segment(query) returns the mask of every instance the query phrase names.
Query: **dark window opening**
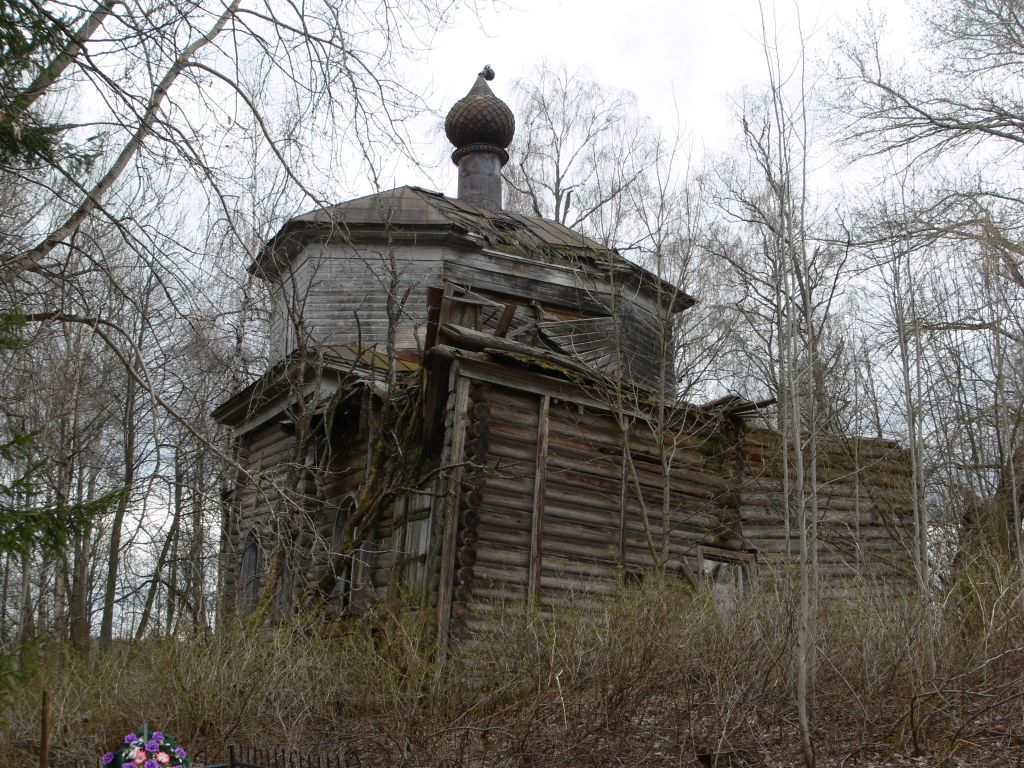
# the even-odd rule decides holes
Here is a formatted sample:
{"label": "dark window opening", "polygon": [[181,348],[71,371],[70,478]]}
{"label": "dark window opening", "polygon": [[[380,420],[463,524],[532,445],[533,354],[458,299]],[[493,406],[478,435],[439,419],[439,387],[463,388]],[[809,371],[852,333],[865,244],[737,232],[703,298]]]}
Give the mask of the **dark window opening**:
{"label": "dark window opening", "polygon": [[252,537],[243,553],[240,570],[240,585],[239,596],[241,604],[245,607],[254,605],[259,596],[259,589],[260,549],[258,539]]}
{"label": "dark window opening", "polygon": [[355,497],[349,496],[342,500],[336,513],[332,531],[331,550],[330,555],[335,577],[335,584],[331,599],[332,605],[339,612],[352,603],[354,557],[352,552],[343,550],[347,533],[348,522],[355,505]]}

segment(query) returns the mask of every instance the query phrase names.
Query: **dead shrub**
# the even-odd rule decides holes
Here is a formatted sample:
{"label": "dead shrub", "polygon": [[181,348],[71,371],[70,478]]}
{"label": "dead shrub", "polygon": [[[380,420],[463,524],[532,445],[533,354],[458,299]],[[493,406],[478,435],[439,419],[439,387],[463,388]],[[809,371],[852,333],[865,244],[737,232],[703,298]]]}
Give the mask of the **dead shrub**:
{"label": "dead shrub", "polygon": [[[790,764],[797,753],[792,664],[796,625],[789,585],[762,588],[725,616],[719,615],[710,592],[647,583],[600,602],[580,596],[549,616],[502,604],[479,605],[471,618],[483,629],[456,642],[440,663],[431,642],[430,617],[381,611],[339,629],[312,618],[269,629],[228,623],[213,634],[149,639],[105,655],[64,659],[16,694],[0,749],[0,765],[25,764],[32,758],[38,732],[38,691],[44,683],[53,692],[53,765],[94,758],[143,719],[159,724],[195,750],[221,756],[228,743],[280,745],[308,752],[359,754],[364,764],[404,766],[755,765]],[[820,652],[814,682],[816,736],[823,760],[895,759],[921,752],[934,762],[975,759],[987,765],[1019,750],[1024,733],[1024,618],[1020,587],[991,580],[972,583],[970,596],[923,605],[915,596],[867,587],[822,595],[817,631]]]}

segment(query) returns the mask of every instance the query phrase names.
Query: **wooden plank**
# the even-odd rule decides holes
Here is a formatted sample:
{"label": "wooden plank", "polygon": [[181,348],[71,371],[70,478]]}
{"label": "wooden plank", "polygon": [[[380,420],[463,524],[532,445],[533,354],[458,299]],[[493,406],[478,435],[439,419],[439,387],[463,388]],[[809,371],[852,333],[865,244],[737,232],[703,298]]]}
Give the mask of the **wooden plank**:
{"label": "wooden plank", "polygon": [[[586,394],[585,390],[579,386],[567,381],[493,362],[488,355],[443,345],[439,345],[430,351],[432,354],[456,360],[463,364],[463,373],[477,380],[504,386],[511,386],[522,391],[543,395],[548,394],[554,398],[608,411],[609,405]],[[643,418],[643,414],[628,405],[621,409],[625,415]]]}
{"label": "wooden plank", "polygon": [[600,562],[612,567],[616,564],[616,554],[613,535],[592,536],[585,539],[575,535],[571,529],[559,531],[553,530],[550,521],[546,521],[543,560],[543,569],[552,569],[551,558],[557,556],[576,562]]}
{"label": "wooden plank", "polygon": [[577,522],[581,525],[592,527],[609,527],[615,528],[619,525],[617,501],[614,495],[608,497],[607,502],[601,509],[597,510],[574,504],[560,504],[548,494],[545,503],[546,515],[549,522],[554,519]]}
{"label": "wooden plank", "polygon": [[494,333],[495,337],[505,337],[510,328],[517,309],[516,304],[507,304],[503,309],[496,329]]}
{"label": "wooden plank", "polygon": [[460,375],[459,365],[455,363],[452,367],[451,375],[454,386],[454,398],[450,452],[447,458],[449,479],[446,490],[444,529],[440,569],[437,627],[437,645],[440,658],[444,659],[450,632],[451,610],[455,565],[457,526],[459,506],[459,488],[461,483],[465,434],[464,416],[467,410],[470,380]]}
{"label": "wooden plank", "polygon": [[572,557],[568,557],[563,553],[556,554],[552,553],[545,557],[545,569],[546,574],[570,577],[582,577],[588,579],[599,579],[614,584],[616,580],[616,564],[607,558],[592,558],[584,560]]}
{"label": "wooden plank", "polygon": [[[470,285],[475,289],[519,297],[529,297],[571,308],[585,308],[596,313],[606,313],[616,300],[614,289],[602,280],[597,280],[592,276],[585,276],[577,269],[541,263],[534,260],[491,251],[486,252],[452,251],[444,263],[445,277],[461,284]],[[604,298],[603,302],[595,297]]]}
{"label": "wooden plank", "polygon": [[522,583],[522,578],[518,574],[526,571],[529,563],[529,554],[525,548],[489,546],[479,549],[478,559],[474,567],[474,578],[481,580],[500,580],[515,583]]}
{"label": "wooden plank", "polygon": [[625,566],[626,526],[629,492],[629,484],[627,454],[629,447],[629,431],[627,426],[622,441],[622,452],[620,460],[620,477],[619,521],[618,542],[618,563],[620,567]]}
{"label": "wooden plank", "polygon": [[547,478],[546,485],[547,504],[566,509],[589,509],[600,515],[609,513],[614,507],[614,493],[589,492],[578,486],[567,486],[563,484],[554,482]]}
{"label": "wooden plank", "polygon": [[[487,542],[486,547],[478,542],[476,546],[478,554],[478,560],[486,559],[485,552],[493,548],[511,548],[527,552],[530,546],[530,530],[526,527],[520,528],[507,525],[497,525],[481,522],[478,531],[481,539]],[[488,510],[489,516],[494,510]]]}
{"label": "wooden plank", "polygon": [[536,462],[531,529],[531,540],[529,590],[528,599],[531,605],[535,605],[540,592],[542,563],[544,506],[546,489],[546,475],[550,402],[550,395],[543,395],[539,401]]}
{"label": "wooden plank", "polygon": [[473,329],[451,324],[445,324],[439,328],[442,336],[452,340],[461,346],[476,350],[505,352],[532,357],[539,361],[549,363],[585,376],[595,376],[597,371],[569,356],[553,352],[541,347],[501,338]]}

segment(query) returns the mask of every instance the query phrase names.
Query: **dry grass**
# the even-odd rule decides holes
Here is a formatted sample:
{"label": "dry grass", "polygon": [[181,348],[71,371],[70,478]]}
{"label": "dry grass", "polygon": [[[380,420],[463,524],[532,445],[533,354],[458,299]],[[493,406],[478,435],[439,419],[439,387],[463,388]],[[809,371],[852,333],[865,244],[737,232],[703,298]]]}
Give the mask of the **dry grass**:
{"label": "dry grass", "polygon": [[[792,765],[797,763],[795,711],[790,683],[795,627],[788,596],[764,589],[722,622],[705,594],[645,586],[594,610],[568,608],[545,620],[496,608],[492,635],[456,650],[440,670],[414,620],[378,615],[340,634],[312,621],[270,631],[225,626],[217,635],[150,640],[107,656],[50,665],[43,678],[17,695],[0,748],[0,765],[31,764],[38,735],[38,689],[45,683],[53,691],[54,765],[75,759],[93,759],[144,718],[175,733],[184,744],[219,755],[228,742],[279,745],[323,753],[358,753],[366,764],[441,766],[699,765],[698,755],[731,756],[718,764]],[[926,611],[910,599],[865,590],[822,602],[815,713],[820,765],[1018,765],[1024,745],[1024,620],[1020,588],[1000,587],[989,579]]]}

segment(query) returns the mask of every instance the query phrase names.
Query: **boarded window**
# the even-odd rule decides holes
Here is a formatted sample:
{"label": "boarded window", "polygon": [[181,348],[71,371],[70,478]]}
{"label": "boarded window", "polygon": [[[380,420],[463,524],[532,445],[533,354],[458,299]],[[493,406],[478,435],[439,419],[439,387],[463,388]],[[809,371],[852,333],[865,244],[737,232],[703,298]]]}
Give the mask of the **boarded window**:
{"label": "boarded window", "polygon": [[401,497],[395,502],[394,515],[396,522],[396,533],[395,538],[396,560],[395,565],[397,585],[409,595],[418,599],[426,597],[426,588],[428,580],[428,565],[431,530],[431,506],[432,498],[431,494],[417,493]]}

